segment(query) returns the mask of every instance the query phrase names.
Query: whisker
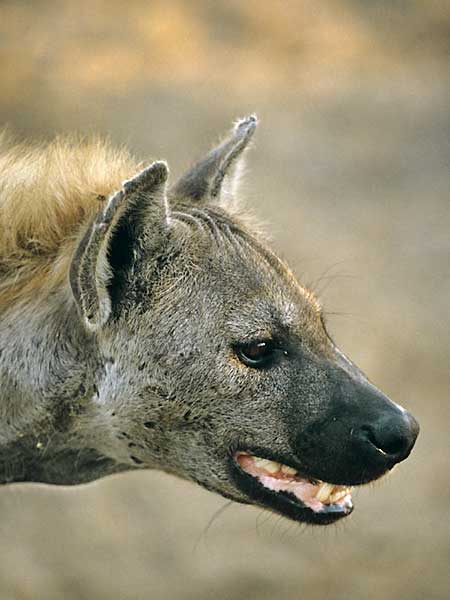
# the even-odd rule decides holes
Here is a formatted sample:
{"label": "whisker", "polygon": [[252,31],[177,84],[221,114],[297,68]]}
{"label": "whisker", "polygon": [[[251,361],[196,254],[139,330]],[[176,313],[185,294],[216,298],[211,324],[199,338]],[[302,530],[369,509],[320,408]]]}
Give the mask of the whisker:
{"label": "whisker", "polygon": [[201,541],[205,539],[210,529],[215,521],[222,516],[227,509],[234,504],[233,501],[230,500],[216,510],[198,537],[195,543],[193,548],[194,552],[196,552]]}

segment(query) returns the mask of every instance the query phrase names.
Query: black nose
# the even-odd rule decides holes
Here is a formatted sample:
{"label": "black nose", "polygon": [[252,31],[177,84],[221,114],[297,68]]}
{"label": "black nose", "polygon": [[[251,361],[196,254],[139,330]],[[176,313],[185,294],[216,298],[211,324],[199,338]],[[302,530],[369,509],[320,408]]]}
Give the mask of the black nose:
{"label": "black nose", "polygon": [[404,460],[410,453],[414,445],[419,432],[419,425],[412,415],[405,411],[392,415],[394,414],[386,414],[370,425],[363,425],[356,434],[359,439],[367,441],[381,454],[394,463]]}

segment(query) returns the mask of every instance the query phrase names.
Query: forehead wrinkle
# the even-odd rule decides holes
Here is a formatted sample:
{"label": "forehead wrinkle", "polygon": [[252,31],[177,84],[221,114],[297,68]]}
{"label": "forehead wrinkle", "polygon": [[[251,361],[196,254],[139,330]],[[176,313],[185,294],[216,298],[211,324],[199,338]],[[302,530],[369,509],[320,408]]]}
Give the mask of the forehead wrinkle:
{"label": "forehead wrinkle", "polygon": [[[294,307],[302,300],[301,304],[306,303],[319,316],[321,312],[321,306],[319,301],[311,291],[300,283],[292,271],[273,251],[254,235],[243,228],[228,215],[211,207],[195,207],[176,213],[185,223],[192,219],[190,224],[195,227],[199,233],[210,241],[222,260],[224,250],[234,261],[238,252],[241,265],[245,267],[250,260],[252,274],[261,273],[263,284],[268,283],[267,288],[280,292],[274,295],[279,303],[278,308],[280,315],[284,314],[286,322],[293,321]],[[290,299],[293,293],[295,300]]]}

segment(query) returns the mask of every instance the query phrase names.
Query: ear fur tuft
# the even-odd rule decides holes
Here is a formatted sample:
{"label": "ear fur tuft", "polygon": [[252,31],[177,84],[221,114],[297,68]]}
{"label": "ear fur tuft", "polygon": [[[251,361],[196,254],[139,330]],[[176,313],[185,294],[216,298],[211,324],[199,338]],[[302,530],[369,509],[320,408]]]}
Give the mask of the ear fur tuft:
{"label": "ear fur tuft", "polygon": [[163,183],[167,180],[169,172],[168,166],[165,161],[155,161],[131,179],[123,182],[123,188],[126,194],[130,194],[139,191],[143,192],[152,191],[154,187]]}

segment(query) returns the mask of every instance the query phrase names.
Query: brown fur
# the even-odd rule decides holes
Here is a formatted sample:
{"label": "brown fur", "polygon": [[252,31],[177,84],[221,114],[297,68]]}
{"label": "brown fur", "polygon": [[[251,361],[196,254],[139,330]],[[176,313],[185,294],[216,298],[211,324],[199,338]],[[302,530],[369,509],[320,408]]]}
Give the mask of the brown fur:
{"label": "brown fur", "polygon": [[14,144],[4,133],[0,139],[0,311],[19,298],[28,299],[38,290],[52,290],[66,278],[69,264],[78,235],[103,204],[110,193],[121,187],[122,181],[135,173],[141,167],[126,150],[113,148],[109,143],[97,139],[85,140],[74,137],[60,137],[45,145],[34,145]]}

